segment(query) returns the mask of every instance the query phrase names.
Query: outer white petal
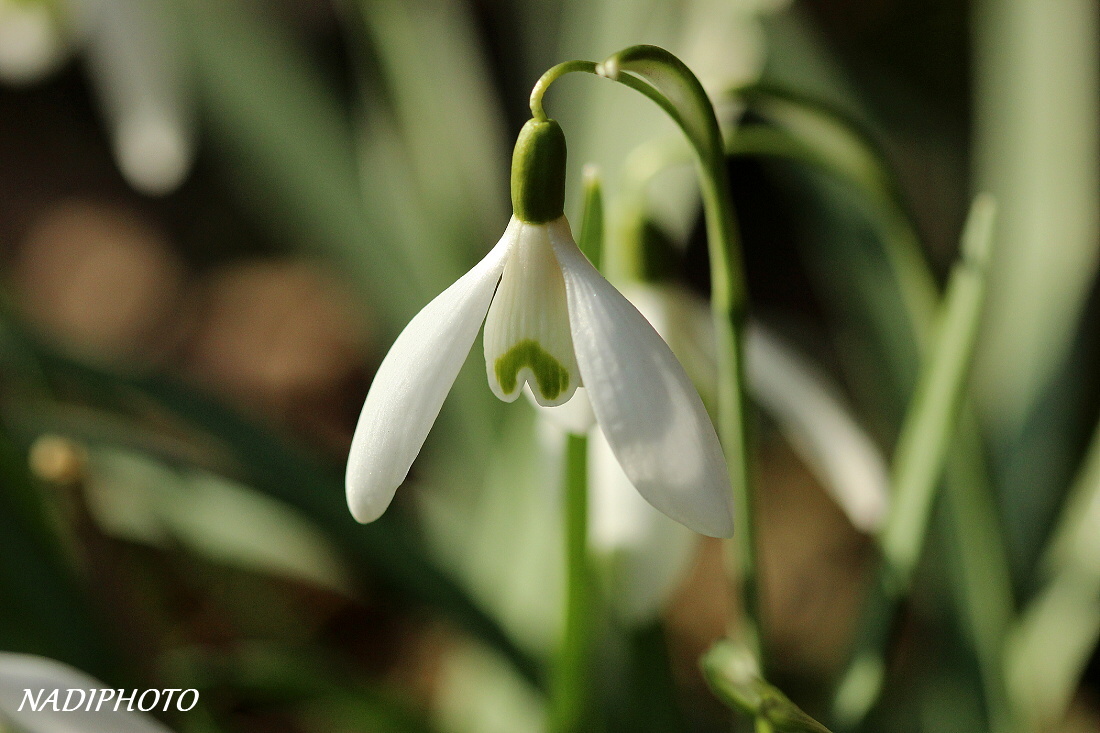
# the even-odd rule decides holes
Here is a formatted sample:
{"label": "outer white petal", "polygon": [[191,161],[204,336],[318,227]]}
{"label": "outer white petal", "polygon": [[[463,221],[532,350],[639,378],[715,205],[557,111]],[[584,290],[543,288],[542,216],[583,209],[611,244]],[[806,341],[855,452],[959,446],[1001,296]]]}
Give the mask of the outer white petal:
{"label": "outer white petal", "polygon": [[703,534],[718,537],[733,535],[728,472],[717,436],[699,396],[670,349],[636,308],[600,275],[577,248],[563,219],[550,224],[552,241],[566,284],[572,336],[581,375],[598,422],[611,448],[630,481],[646,500],[670,517]]}
{"label": "outer white petal", "polygon": [[352,515],[361,523],[376,520],[389,505],[397,488],[404,480],[441,408],[476,337],[490,304],[510,248],[515,240],[516,227],[513,221],[497,245],[482,261],[427,305],[403,330],[378,369],[363,407],[351,446],[346,475],[347,500]]}
{"label": "outer white petal", "polygon": [[[140,712],[128,712],[124,703],[116,713],[113,700],[105,701],[99,711],[83,711],[88,700],[79,700],[79,693],[94,690],[96,695],[107,685],[74,668],[54,660],[38,656],[0,652],[0,730],[8,730],[3,724],[8,719],[28,733],[170,733],[169,729],[150,716]],[[24,704],[24,690],[30,690],[32,697],[38,696],[40,705],[54,690],[58,690],[58,711],[52,710],[52,705],[32,713],[30,703]],[[69,703],[70,711],[62,712],[69,690],[74,691]],[[188,695],[187,704],[192,700]]]}
{"label": "outer white petal", "polygon": [[658,511],[638,494],[618,463],[600,430],[596,429],[589,434],[590,521],[589,533],[592,549],[609,587],[608,597],[617,613],[626,622],[639,626],[654,620],[688,571],[698,544],[698,535]]}

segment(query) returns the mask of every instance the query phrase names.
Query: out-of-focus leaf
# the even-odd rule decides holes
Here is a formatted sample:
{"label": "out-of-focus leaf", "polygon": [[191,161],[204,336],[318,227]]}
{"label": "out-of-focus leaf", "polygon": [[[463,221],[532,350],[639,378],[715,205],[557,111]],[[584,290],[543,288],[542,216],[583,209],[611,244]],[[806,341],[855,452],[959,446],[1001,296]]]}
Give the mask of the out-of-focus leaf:
{"label": "out-of-focus leaf", "polygon": [[1048,581],[1023,613],[1012,635],[1008,658],[1008,673],[1011,690],[1035,730],[1045,729],[1062,718],[1080,681],[1084,669],[1100,638],[1100,434],[1098,430],[1055,532],[1043,569]]}
{"label": "out-of-focus leaf", "polygon": [[[419,213],[439,241],[420,242],[423,257],[431,256],[452,241],[479,257],[503,230],[507,217],[507,158],[502,111],[488,80],[492,78],[482,53],[467,3],[450,0],[356,0],[357,12],[377,58],[400,134],[408,153],[407,164],[423,206]],[[366,145],[372,144],[370,124],[365,128]],[[375,179],[375,171],[363,169],[365,179]]]}
{"label": "out-of-focus leaf", "polygon": [[[984,0],[973,5],[975,184],[999,197],[1005,222],[999,233],[999,255],[991,273],[990,312],[976,369],[976,395],[983,419],[1009,455],[1037,399],[1069,351],[1084,302],[1095,279],[1100,252],[1100,72],[1095,61],[1100,49],[1100,21],[1093,0],[1066,0],[1050,5],[1022,0]],[[1032,491],[1025,481],[1019,490]]]}
{"label": "out-of-focus leaf", "polygon": [[110,679],[117,678],[118,664],[106,641],[102,620],[90,606],[86,595],[72,569],[67,565],[27,471],[25,457],[10,441],[6,433],[0,435],[0,590],[0,649],[37,654],[64,661]]}
{"label": "out-of-focus leaf", "polygon": [[[418,601],[434,607],[510,660],[523,677],[533,681],[539,678],[538,666],[503,632],[499,624],[476,603],[425,553],[423,544],[400,509],[394,506],[379,520],[365,527],[354,522],[346,506],[342,475],[281,438],[244,419],[216,401],[165,378],[136,376],[122,378],[44,351],[39,353],[47,370],[81,392],[85,399],[116,408],[121,404],[153,404],[177,422],[218,443],[237,461],[240,481],[296,509],[327,533],[354,566]],[[74,437],[95,442],[94,432]]]}
{"label": "out-of-focus leaf", "polygon": [[495,657],[482,648],[467,646],[456,649],[448,658],[441,672],[441,688],[438,710],[441,727],[455,733],[538,733],[545,730],[543,701],[535,691],[518,678]]}
{"label": "out-of-focus leaf", "polygon": [[893,458],[890,476],[895,499],[880,539],[883,555],[853,651],[834,698],[834,714],[842,727],[848,728],[860,723],[880,695],[885,668],[882,659],[898,604],[907,593],[926,541],[933,504],[960,419],[967,376],[970,368],[984,300],[996,207],[990,196],[979,196],[974,202],[962,240],[962,256],[953,269],[947,291],[940,306],[935,335],[907,413]]}
{"label": "out-of-focus leaf", "polygon": [[172,470],[138,453],[101,448],[91,451],[88,493],[90,509],[105,531],[120,537],[156,544],[175,542],[214,561],[299,578],[343,593],[350,593],[350,578],[322,533],[282,503],[212,474],[187,468]]}
{"label": "out-of-focus leaf", "polygon": [[197,65],[198,83],[204,118],[257,220],[281,240],[331,255],[363,290],[361,296],[379,311],[383,319],[394,325],[404,323],[431,291],[408,254],[378,238],[364,206],[360,189],[351,126],[332,88],[303,54],[273,22],[246,8],[237,0],[172,0],[188,36]]}
{"label": "out-of-focus leaf", "polygon": [[243,645],[229,653],[214,653],[199,649],[178,650],[168,661],[178,675],[203,693],[221,688],[229,688],[258,708],[269,707],[290,713],[309,730],[329,732],[376,731],[380,733],[429,733],[435,728],[407,701],[395,694],[349,677],[347,669],[307,650],[255,643]]}

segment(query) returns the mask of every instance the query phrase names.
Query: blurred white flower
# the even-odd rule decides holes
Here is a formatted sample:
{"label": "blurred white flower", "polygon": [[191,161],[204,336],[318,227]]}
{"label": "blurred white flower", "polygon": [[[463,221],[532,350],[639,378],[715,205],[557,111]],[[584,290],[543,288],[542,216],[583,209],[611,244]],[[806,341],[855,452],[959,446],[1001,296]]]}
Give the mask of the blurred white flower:
{"label": "blurred white flower", "polygon": [[108,128],[116,165],[131,186],[144,194],[161,195],[176,189],[190,170],[196,150],[196,129],[189,74],[177,30],[171,27],[166,6],[145,0],[0,0],[0,81],[22,84],[38,81],[58,67],[75,49],[84,53],[94,93]]}
{"label": "blurred white flower", "polygon": [[82,0],[87,9],[88,32],[85,52],[91,77],[101,110],[108,125],[116,164],[129,184],[142,193],[162,196],[178,187],[190,169],[195,152],[195,122],[188,73],[177,30],[171,27],[167,7],[147,0]]}
{"label": "blurred white flower", "polygon": [[69,690],[82,691],[102,691],[107,687],[104,683],[70,666],[48,658],[31,655],[0,652],[0,730],[6,730],[4,722],[9,721],[27,733],[171,733],[168,728],[145,713],[128,711],[126,703],[114,711],[114,703],[109,701],[98,710],[84,710],[82,705],[64,712],[62,701],[55,705],[39,705],[38,711],[32,711],[25,701],[26,692],[37,695],[40,702],[58,690],[58,700],[64,701]]}
{"label": "blurred white flower", "polygon": [[28,84],[38,81],[58,66],[66,58],[69,42],[53,4],[45,1],[13,0],[0,0],[0,81],[11,84]]}
{"label": "blurred white flower", "polygon": [[583,382],[593,412],[620,466],[638,492],[659,511],[702,534],[728,537],[733,531],[727,470],[719,442],[698,393],[667,345],[635,307],[600,275],[575,245],[567,220],[562,216],[545,223],[527,223],[514,216],[500,242],[479,264],[429,304],[405,328],[378,369],[353,439],[347,470],[347,501],[354,517],[364,523],[380,517],[411,467],[484,320],[487,376],[492,390],[501,400],[514,401],[527,384],[540,405],[557,406],[567,402]]}
{"label": "blurred white flower", "polygon": [[589,434],[589,541],[597,573],[606,591],[605,596],[619,619],[632,626],[641,626],[657,617],[689,570],[698,547],[698,536],[682,525],[670,520],[640,498],[614,457],[600,429],[593,429]]}
{"label": "blurred white flower", "polygon": [[889,503],[889,477],[886,458],[855,419],[841,397],[819,369],[776,335],[757,325],[748,328],[746,347],[746,369],[750,395],[775,421],[792,447],[845,513],[855,528],[867,534],[877,533],[885,520]]}

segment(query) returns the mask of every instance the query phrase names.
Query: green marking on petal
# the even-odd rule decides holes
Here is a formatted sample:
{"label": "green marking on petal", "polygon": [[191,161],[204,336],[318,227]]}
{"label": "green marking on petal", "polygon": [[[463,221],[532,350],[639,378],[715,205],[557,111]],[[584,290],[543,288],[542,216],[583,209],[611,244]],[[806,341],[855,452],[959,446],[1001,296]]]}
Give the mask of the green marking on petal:
{"label": "green marking on petal", "polygon": [[504,393],[509,394],[513,393],[517,386],[518,372],[526,366],[531,369],[542,397],[547,400],[554,400],[565,390],[569,383],[569,372],[560,362],[542,348],[538,342],[532,339],[527,339],[518,343],[495,361],[494,368],[497,379]]}

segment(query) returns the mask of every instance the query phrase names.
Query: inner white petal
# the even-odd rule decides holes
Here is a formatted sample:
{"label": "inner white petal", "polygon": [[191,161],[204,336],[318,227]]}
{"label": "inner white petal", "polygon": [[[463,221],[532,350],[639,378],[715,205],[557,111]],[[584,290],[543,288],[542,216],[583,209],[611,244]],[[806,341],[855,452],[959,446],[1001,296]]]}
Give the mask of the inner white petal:
{"label": "inner white petal", "polygon": [[559,405],[567,402],[581,383],[570,332],[565,283],[550,241],[547,225],[521,224],[518,239],[511,252],[485,322],[484,345],[488,381],[493,392],[503,401],[514,401],[528,384],[536,401],[545,406]]}

